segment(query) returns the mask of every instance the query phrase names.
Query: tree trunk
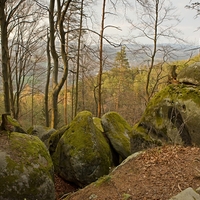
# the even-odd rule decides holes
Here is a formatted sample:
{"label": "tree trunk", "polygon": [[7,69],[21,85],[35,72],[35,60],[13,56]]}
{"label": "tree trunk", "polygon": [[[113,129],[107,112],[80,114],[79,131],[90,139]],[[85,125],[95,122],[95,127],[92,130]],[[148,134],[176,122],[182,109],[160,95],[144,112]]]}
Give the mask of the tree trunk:
{"label": "tree trunk", "polygon": [[83,4],[84,0],[81,1],[81,6],[80,21],[79,29],[78,44],[77,60],[77,66],[76,81],[76,92],[75,107],[75,117],[77,114],[78,105],[79,89],[79,73],[80,69],[79,71],[80,65],[80,53],[81,43],[82,31],[83,15]]}
{"label": "tree trunk", "polygon": [[58,24],[61,47],[61,55],[64,67],[64,70],[61,78],[59,82],[58,81],[58,77],[59,63],[58,59],[59,57],[57,53],[55,45],[56,43],[55,37],[55,33],[56,33],[54,20],[55,8],[55,0],[50,0],[49,14],[50,34],[50,38],[51,52],[54,64],[53,69],[53,75],[52,80],[53,84],[52,99],[52,112],[51,127],[53,128],[57,128],[58,122],[58,97],[61,89],[65,82],[67,78],[68,72],[68,60],[67,53],[65,49],[66,45],[65,36],[64,25],[63,25],[65,18],[66,13],[72,0],[68,0],[64,6],[65,7],[61,6],[60,0],[57,0],[57,20],[56,24],[57,26]]}
{"label": "tree trunk", "polygon": [[158,18],[159,13],[158,9],[159,5],[159,0],[156,0],[156,7],[155,18],[154,31],[153,48],[153,52],[151,58],[149,70],[147,75],[146,90],[146,94],[147,98],[146,99],[147,103],[148,103],[154,92],[153,90],[151,91],[149,91],[149,87],[151,75],[152,70],[154,66],[154,63],[157,50],[158,28]]}
{"label": "tree trunk", "polygon": [[57,101],[58,97],[56,92],[55,92],[58,82],[58,56],[56,51],[55,42],[55,31],[54,16],[55,0],[51,0],[50,3],[49,13],[49,17],[50,35],[50,41],[51,53],[53,60],[54,65],[53,68],[52,83],[53,87],[52,96],[52,114],[51,123],[51,127],[54,128],[57,126]]}
{"label": "tree trunk", "polygon": [[2,67],[3,85],[4,103],[5,112],[8,113],[10,113],[10,103],[9,86],[9,81],[8,83],[9,77],[9,60],[8,43],[8,35],[7,30],[8,24],[6,20],[6,15],[4,11],[6,0],[1,0],[0,3],[0,14],[1,32],[1,39],[2,57]]}
{"label": "tree trunk", "polygon": [[98,116],[100,119],[101,115],[102,99],[102,80],[103,64],[103,43],[104,27],[105,14],[106,0],[103,1],[102,14],[101,28],[100,37],[100,46],[99,53],[100,59],[99,57],[100,61],[99,75],[98,79]]}
{"label": "tree trunk", "polygon": [[45,112],[45,116],[46,126],[48,127],[50,126],[49,115],[49,89],[50,80],[51,68],[51,62],[50,49],[49,45],[50,41],[50,39],[48,35],[48,32],[47,34],[47,58],[48,62],[47,69],[47,77],[45,89],[45,106],[44,104]]}
{"label": "tree trunk", "polygon": [[68,108],[67,107],[68,103],[67,105],[68,99],[68,86],[67,79],[65,83],[64,98],[64,120],[66,125],[68,122],[68,115],[67,117],[68,113]]}

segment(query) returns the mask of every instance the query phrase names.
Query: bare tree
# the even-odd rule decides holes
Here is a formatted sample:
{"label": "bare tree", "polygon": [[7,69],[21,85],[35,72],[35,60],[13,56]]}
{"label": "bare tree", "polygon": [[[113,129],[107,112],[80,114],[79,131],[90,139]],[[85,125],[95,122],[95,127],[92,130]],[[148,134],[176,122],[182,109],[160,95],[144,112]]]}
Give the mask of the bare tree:
{"label": "bare tree", "polygon": [[[30,48],[34,48],[33,52],[37,49],[35,47],[37,42],[33,42],[39,40],[34,36],[33,38],[34,31],[33,31],[36,27],[37,22],[34,18],[38,20],[38,17],[36,17],[35,13],[39,13],[35,9],[34,4],[24,0],[12,1],[0,0],[1,6],[0,10],[1,28],[1,35],[2,57],[2,70],[4,90],[4,97],[5,111],[9,113],[12,112],[12,115],[16,118],[18,118],[19,110],[19,97],[23,87],[24,79],[24,72],[29,59],[31,57]],[[29,32],[29,34],[26,33]]]}
{"label": "bare tree", "polygon": [[100,65],[99,69],[98,86],[98,117],[101,117],[101,113],[102,99],[101,100],[102,96],[101,94],[102,92],[102,80],[103,64],[103,40],[105,25],[104,26],[105,17],[106,1],[107,0],[103,0],[102,11],[101,27],[100,36],[100,40],[99,53],[99,57]]}
{"label": "bare tree", "polygon": [[[168,0],[158,0],[148,1],[138,0],[137,9],[138,18],[138,22],[136,23],[132,20],[129,19],[129,21],[132,26],[134,31],[135,31],[134,42],[138,47],[133,54],[142,56],[144,61],[146,61],[148,70],[147,75],[146,88],[145,86],[146,94],[146,101],[148,102],[153,95],[156,91],[159,80],[162,70],[163,64],[168,62],[174,55],[173,53],[175,49],[170,45],[163,45],[161,40],[169,41],[173,44],[183,41],[177,33],[179,33],[177,29],[175,28],[179,22],[178,16],[175,13],[175,9],[172,5]],[[158,78],[153,84],[151,77],[152,72],[156,63],[157,66],[158,62],[160,67],[159,70],[161,71],[157,71]],[[158,56],[162,56],[162,59],[157,60]],[[145,42],[141,43],[138,39]]]}
{"label": "bare tree", "polygon": [[79,89],[78,91],[79,85],[79,79],[80,63],[80,59],[81,43],[82,34],[83,30],[82,32],[83,20],[83,6],[84,0],[81,0],[80,16],[79,34],[78,38],[78,42],[77,57],[77,64],[76,79],[76,94],[75,109],[75,115],[76,117],[78,106],[78,97]]}
{"label": "bare tree", "polygon": [[10,105],[9,82],[9,76],[10,60],[9,56],[8,39],[9,35],[8,30],[8,26],[13,16],[19,7],[24,1],[25,0],[23,0],[16,2],[16,4],[8,10],[7,9],[7,1],[5,0],[1,0],[0,3],[1,7],[0,8],[0,14],[1,32],[1,39],[2,57],[2,68],[4,95],[4,101],[5,111],[6,113],[10,113],[11,109],[10,110]]}

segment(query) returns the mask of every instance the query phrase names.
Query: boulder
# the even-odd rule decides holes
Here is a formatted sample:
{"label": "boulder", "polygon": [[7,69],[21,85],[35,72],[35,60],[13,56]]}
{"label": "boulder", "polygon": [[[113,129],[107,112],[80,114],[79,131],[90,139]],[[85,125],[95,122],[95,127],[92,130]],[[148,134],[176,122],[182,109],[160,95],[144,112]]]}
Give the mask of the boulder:
{"label": "boulder", "polygon": [[94,125],[92,115],[89,111],[84,111],[79,113],[69,125],[68,129],[65,132],[60,139],[57,145],[56,150],[52,157],[54,164],[56,173],[67,181],[72,182],[81,187],[87,185],[102,176],[109,173],[112,161],[111,151],[109,145],[106,140],[101,131]]}
{"label": "boulder", "polygon": [[121,157],[123,160],[128,157],[131,153],[130,140],[130,138],[132,134],[132,128],[126,121],[126,120],[121,117],[118,113],[114,112],[108,112],[102,116],[102,124],[104,131],[104,133],[109,140],[112,147]]}
{"label": "boulder", "polygon": [[176,85],[169,85],[155,95],[150,101],[142,117],[139,122],[135,125],[133,130],[134,134],[142,134],[147,136],[155,140],[158,140],[163,143],[177,144],[190,145],[194,144],[200,147],[200,133],[199,135],[200,125],[199,123],[200,119],[200,89],[198,86],[182,84]]}
{"label": "boulder", "polygon": [[34,125],[33,127],[29,128],[27,132],[28,132],[28,134],[34,135],[40,138],[40,140],[44,142],[47,147],[48,145],[48,141],[50,137],[56,130],[52,128],[39,125]]}
{"label": "boulder", "polygon": [[195,190],[190,187],[186,189],[181,192],[177,195],[169,199],[172,200],[200,200],[200,196]]}
{"label": "boulder", "polygon": [[0,195],[0,199],[13,200],[20,200],[25,199],[29,200],[44,199],[55,200],[54,177],[54,169],[52,161],[47,149],[45,145],[41,141],[38,137],[26,134],[23,134],[15,132],[10,133],[10,137],[9,138],[6,131],[1,131],[0,136]]}

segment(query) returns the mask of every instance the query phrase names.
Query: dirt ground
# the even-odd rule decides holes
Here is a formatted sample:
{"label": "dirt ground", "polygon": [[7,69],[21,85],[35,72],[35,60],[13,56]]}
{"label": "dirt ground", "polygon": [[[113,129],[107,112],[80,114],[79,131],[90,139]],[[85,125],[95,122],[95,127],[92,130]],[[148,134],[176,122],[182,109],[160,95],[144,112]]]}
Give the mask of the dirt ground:
{"label": "dirt ground", "polygon": [[200,186],[200,149],[196,147],[166,146],[151,149],[128,161],[123,165],[120,166],[108,175],[101,178],[96,182],[91,184],[83,189],[79,189],[73,185],[65,182],[58,177],[56,177],[56,183],[57,199],[82,200],[166,200],[177,194],[181,191],[189,187],[196,189]]}

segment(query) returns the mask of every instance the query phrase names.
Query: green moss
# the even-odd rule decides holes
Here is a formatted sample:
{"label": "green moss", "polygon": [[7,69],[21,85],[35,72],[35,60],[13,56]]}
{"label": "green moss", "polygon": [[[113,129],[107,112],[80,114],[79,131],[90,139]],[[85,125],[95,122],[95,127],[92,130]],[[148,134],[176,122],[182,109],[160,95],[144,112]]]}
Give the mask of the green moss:
{"label": "green moss", "polygon": [[150,119],[155,119],[158,126],[162,125],[163,121],[163,116],[161,116],[159,112],[162,105],[168,106],[167,105],[171,106],[176,105],[176,106],[180,106],[180,102],[186,101],[188,100],[193,101],[196,105],[200,107],[200,87],[194,87],[182,84],[178,84],[180,85],[170,85],[166,87],[161,91],[154,96],[149,103],[140,121],[143,121],[148,118],[147,117]]}
{"label": "green moss", "polygon": [[101,119],[96,117],[93,117],[93,122],[98,129],[102,132],[104,132],[104,130],[101,123]]}
{"label": "green moss", "polygon": [[109,112],[102,116],[102,124],[105,131],[105,134],[109,139],[113,147],[120,155],[124,159],[130,155],[130,138],[132,135],[132,127],[128,124],[126,120],[121,117],[118,113],[114,112]]}
{"label": "green moss", "polygon": [[108,121],[106,122],[111,125],[120,132],[124,132],[124,129],[129,130],[127,131],[128,135],[132,130],[132,127],[128,124],[126,120],[120,116],[117,112],[109,112],[105,114],[102,118],[104,118]]}
{"label": "green moss", "polygon": [[102,185],[103,184],[107,183],[111,181],[111,176],[109,175],[105,175],[101,177],[93,184],[98,187]]}
{"label": "green moss", "polygon": [[125,192],[122,196],[122,200],[128,200],[130,198],[131,200],[131,195],[126,193]]}
{"label": "green moss", "polygon": [[32,134],[33,130],[33,127],[31,127],[27,130],[27,134]]}

